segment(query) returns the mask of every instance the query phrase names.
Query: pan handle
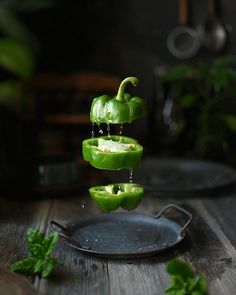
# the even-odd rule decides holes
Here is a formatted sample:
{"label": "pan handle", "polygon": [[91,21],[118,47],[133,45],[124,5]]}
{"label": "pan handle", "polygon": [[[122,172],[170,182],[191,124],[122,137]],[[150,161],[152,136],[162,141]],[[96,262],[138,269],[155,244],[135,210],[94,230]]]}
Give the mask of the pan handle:
{"label": "pan handle", "polygon": [[216,12],[216,1],[214,0],[208,0],[208,10],[209,14],[214,16]]}
{"label": "pan handle", "polygon": [[52,220],[51,222],[50,220],[50,226],[51,230],[55,231],[59,233],[61,233],[61,231],[65,232],[66,231],[66,227],[63,226],[57,222]]}
{"label": "pan handle", "polygon": [[50,220],[50,229],[57,232],[59,236],[65,240],[72,246],[74,245],[75,246],[78,248],[82,248],[86,250],[89,250],[90,248],[86,246],[81,245],[79,242],[79,241],[76,240],[67,235],[66,232],[67,228],[63,226],[57,222],[52,220],[51,222]]}
{"label": "pan handle", "polygon": [[180,212],[185,214],[188,218],[188,219],[184,225],[181,230],[181,234],[183,234],[186,229],[191,222],[192,220],[192,214],[190,212],[179,206],[174,204],[170,204],[166,206],[154,217],[156,218],[160,218],[168,209],[173,208]]}
{"label": "pan handle", "polygon": [[188,24],[189,12],[189,3],[188,1],[190,0],[179,0],[179,21],[181,25],[186,25]]}

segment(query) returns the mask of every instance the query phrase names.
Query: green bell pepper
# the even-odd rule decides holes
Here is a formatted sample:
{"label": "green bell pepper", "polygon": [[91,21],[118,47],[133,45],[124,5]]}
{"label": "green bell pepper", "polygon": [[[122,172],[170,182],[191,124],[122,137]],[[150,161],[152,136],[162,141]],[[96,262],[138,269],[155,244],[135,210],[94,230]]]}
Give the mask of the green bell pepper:
{"label": "green bell pepper", "polygon": [[117,95],[112,98],[107,95],[103,95],[98,97],[94,99],[91,106],[90,117],[91,122],[99,124],[101,123],[114,124],[128,123],[141,117],[145,115],[146,111],[145,104],[142,98],[138,97],[131,97],[131,95],[125,92],[125,88],[127,84],[131,82],[135,87],[138,83],[138,79],[135,77],[128,77],[122,81],[119,87]]}
{"label": "green bell pepper", "polygon": [[90,195],[94,201],[98,204],[101,209],[106,212],[114,211],[120,207],[127,210],[132,210],[136,208],[140,202],[143,195],[143,187],[138,184],[134,183],[117,183],[115,184],[110,184],[106,186],[98,186],[90,188],[89,191]]}
{"label": "green bell pepper", "polygon": [[84,160],[89,162],[94,167],[99,169],[110,170],[118,170],[124,168],[134,168],[138,166],[140,162],[142,157],[143,147],[139,145],[137,141],[129,137],[112,135],[113,136],[105,136],[87,139],[82,142],[82,152]]}

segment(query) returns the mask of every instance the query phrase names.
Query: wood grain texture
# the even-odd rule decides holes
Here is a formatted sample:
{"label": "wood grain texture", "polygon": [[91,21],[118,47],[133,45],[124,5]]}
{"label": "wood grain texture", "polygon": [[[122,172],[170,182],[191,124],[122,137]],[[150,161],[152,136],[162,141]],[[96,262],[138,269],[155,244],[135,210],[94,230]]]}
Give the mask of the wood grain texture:
{"label": "wood grain texture", "polygon": [[[163,295],[165,287],[169,285],[170,279],[166,272],[166,264],[171,258],[176,257],[192,264],[197,273],[205,275],[207,279],[210,295],[235,295],[236,285],[236,252],[235,248],[236,234],[234,228],[236,201],[236,193],[216,198],[203,196],[202,199],[168,199],[145,196],[140,205],[135,211],[139,213],[157,213],[164,206],[169,203],[176,203],[191,211],[194,217],[192,223],[187,231],[187,238],[177,247],[172,250],[151,258],[126,260],[108,260],[85,255],[59,241],[52,255],[64,264],[56,267],[50,279],[44,280],[37,277],[28,277],[28,281],[33,283],[35,288],[39,294],[80,294],[85,295],[102,294],[121,295],[130,294]],[[35,227],[44,232],[50,232],[49,221],[55,220],[64,225],[95,215],[100,214],[98,207],[87,194],[71,197],[64,197],[31,201],[23,201],[0,199],[0,267],[7,270],[11,262],[24,258],[28,253],[25,233],[29,227]],[[178,213],[174,212],[167,212],[168,218],[178,219]],[[179,221],[184,222],[184,218],[182,215]]]}
{"label": "wood grain texture", "polygon": [[[56,268],[50,280],[43,280],[37,279],[34,284],[36,289],[41,293],[50,294],[60,294],[65,295],[69,290],[69,294],[109,294],[109,284],[107,270],[107,262],[108,261],[86,256],[64,244],[60,240],[55,249],[54,254],[57,259],[63,263],[63,265]],[[64,225],[80,220],[82,218],[88,217],[93,214],[100,213],[88,196],[84,197],[70,198],[65,197],[60,199],[51,201],[52,206],[46,224],[48,233],[49,229],[48,224],[50,220],[55,220]]]}

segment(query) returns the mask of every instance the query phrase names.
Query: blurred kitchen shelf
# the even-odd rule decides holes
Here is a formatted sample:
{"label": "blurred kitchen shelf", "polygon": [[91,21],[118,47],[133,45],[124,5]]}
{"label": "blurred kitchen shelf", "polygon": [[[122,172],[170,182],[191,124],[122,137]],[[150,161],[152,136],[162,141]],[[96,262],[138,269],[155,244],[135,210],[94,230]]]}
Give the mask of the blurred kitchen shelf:
{"label": "blurred kitchen shelf", "polygon": [[63,113],[65,114],[60,113],[62,114],[52,114],[46,115],[44,121],[49,124],[62,125],[86,125],[90,124],[90,119],[88,115],[83,113],[77,114],[71,114]]}
{"label": "blurred kitchen shelf", "polygon": [[93,98],[105,94],[112,96],[116,93],[121,81],[119,77],[105,73],[99,72],[85,72],[80,72],[62,74],[46,72],[38,73],[27,82],[32,98],[34,102],[35,112],[24,117],[25,121],[29,121],[34,120],[35,128],[37,130],[35,134],[37,148],[37,152],[41,154],[58,155],[68,154],[76,156],[81,153],[81,144],[83,139],[90,136],[91,132],[91,124],[89,114],[90,109]]}

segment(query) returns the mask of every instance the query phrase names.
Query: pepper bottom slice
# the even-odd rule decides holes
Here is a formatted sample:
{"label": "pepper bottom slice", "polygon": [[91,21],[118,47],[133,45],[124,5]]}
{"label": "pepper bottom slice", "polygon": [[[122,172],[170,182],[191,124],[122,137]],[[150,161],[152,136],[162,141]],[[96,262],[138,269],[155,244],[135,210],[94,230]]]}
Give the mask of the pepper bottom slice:
{"label": "pepper bottom slice", "polygon": [[143,195],[143,187],[138,184],[134,183],[117,183],[115,184],[110,184],[106,186],[98,186],[90,188],[89,191],[90,195],[103,211],[108,212],[113,211],[121,207],[127,210],[132,210],[136,208],[140,202]]}

